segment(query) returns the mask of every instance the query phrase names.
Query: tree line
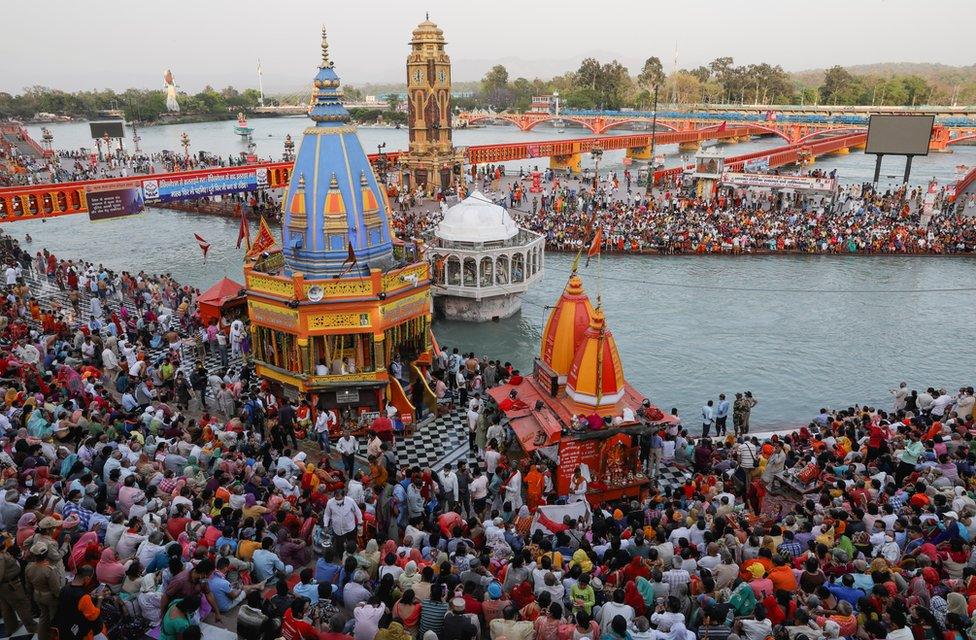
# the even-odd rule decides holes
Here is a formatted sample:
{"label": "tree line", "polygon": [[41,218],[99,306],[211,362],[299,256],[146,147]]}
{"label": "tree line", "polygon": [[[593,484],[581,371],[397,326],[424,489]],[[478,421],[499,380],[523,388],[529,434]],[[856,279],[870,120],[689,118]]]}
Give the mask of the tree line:
{"label": "tree line", "polygon": [[483,108],[523,111],[529,108],[532,96],[559,93],[561,106],[573,109],[651,109],[656,88],[660,104],[821,104],[903,106],[976,102],[976,79],[953,86],[932,82],[915,74],[883,76],[864,74],[855,74],[840,66],[829,68],[818,85],[812,85],[788,73],[779,65],[762,64],[735,65],[732,57],[720,57],[705,65],[690,69],[680,69],[667,75],[659,58],[649,57],[635,77],[617,60],[603,63],[593,58],[585,58],[578,69],[548,80],[519,78],[512,80],[504,65],[496,65],[481,79],[480,90],[473,98],[460,101],[462,108]]}
{"label": "tree line", "polygon": [[[45,113],[78,118],[96,118],[99,112],[110,110],[121,110],[128,121],[156,122],[169,113],[166,107],[164,91],[129,88],[121,93],[112,90],[68,92],[35,85],[16,96],[0,91],[0,119],[15,119],[24,120],[34,118],[36,114]],[[177,98],[180,105],[180,115],[198,117],[225,118],[233,116],[239,111],[248,111],[258,106],[260,94],[255,88],[241,91],[229,86],[220,91],[208,86],[196,94],[180,93]]]}

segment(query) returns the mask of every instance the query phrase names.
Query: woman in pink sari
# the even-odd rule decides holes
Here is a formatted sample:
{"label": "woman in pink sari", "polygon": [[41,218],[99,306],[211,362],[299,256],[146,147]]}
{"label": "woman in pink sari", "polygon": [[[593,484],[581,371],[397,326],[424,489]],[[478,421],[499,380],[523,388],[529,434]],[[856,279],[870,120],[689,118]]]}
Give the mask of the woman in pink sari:
{"label": "woman in pink sari", "polygon": [[95,567],[95,571],[98,581],[111,587],[116,587],[122,584],[125,574],[128,565],[119,562],[114,550],[110,548],[105,548],[101,553],[101,557]]}
{"label": "woman in pink sari", "polygon": [[68,569],[75,571],[82,566],[88,565],[95,566],[98,561],[101,549],[98,538],[97,532],[92,531],[88,531],[81,536],[72,548],[69,558],[68,565]]}

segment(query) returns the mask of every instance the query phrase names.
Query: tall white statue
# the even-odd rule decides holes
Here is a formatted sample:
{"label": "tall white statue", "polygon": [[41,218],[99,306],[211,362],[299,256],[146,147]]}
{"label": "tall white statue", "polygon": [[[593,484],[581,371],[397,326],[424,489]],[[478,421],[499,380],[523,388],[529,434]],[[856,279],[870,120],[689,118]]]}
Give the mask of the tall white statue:
{"label": "tall white statue", "polygon": [[179,112],[180,108],[177,99],[177,92],[172,74],[170,70],[166,70],[164,74],[164,78],[166,94],[166,105],[168,110],[172,112]]}

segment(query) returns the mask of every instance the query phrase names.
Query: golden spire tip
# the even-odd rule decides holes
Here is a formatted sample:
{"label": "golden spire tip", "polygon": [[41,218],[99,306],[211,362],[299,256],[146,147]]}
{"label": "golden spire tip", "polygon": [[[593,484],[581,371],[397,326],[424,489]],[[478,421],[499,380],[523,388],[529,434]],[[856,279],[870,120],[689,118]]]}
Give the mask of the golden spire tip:
{"label": "golden spire tip", "polygon": [[327,36],[326,29],[323,24],[321,31],[321,50],[322,54],[320,67],[325,68],[331,66],[331,63],[329,58]]}

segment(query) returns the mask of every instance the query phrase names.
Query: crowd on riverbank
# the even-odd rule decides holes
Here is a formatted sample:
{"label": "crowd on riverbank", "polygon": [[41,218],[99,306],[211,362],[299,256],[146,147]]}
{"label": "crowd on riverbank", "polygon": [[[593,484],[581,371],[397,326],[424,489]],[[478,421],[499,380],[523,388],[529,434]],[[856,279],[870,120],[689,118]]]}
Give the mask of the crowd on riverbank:
{"label": "crowd on riverbank", "polygon": [[186,153],[165,150],[153,153],[138,153],[121,150],[103,153],[101,147],[70,150],[59,150],[54,157],[48,158],[17,154],[5,159],[0,165],[0,186],[45,184],[124,177],[232,166],[242,166],[249,162],[244,153],[223,157],[206,152]]}
{"label": "crowd on riverbank", "polygon": [[[388,418],[378,417],[367,434],[367,460],[356,462],[360,436],[339,430],[334,412],[259,390],[234,405],[206,404],[188,412],[188,389],[177,383],[167,403],[151,370],[172,364],[149,356],[157,327],[192,312],[194,292],[163,277],[102,278],[98,266],[62,269],[64,261],[25,254],[8,238],[2,238],[7,293],[0,301],[0,399],[0,529],[0,612],[8,635],[21,626],[47,640],[57,628],[60,638],[137,637],[157,627],[160,640],[200,638],[205,622],[234,627],[239,638],[350,640],[584,640],[819,640],[823,639],[962,640],[971,636],[976,597],[976,465],[972,389],[911,391],[905,383],[892,390],[893,406],[820,410],[802,430],[762,441],[748,432],[745,404],[731,405],[734,435],[691,437],[680,425],[644,433],[636,469],[656,477],[662,464],[687,473],[685,484],[654,487],[644,499],[582,507],[587,491],[585,474],[575,472],[569,495],[556,495],[552,462],[520,453],[483,391],[505,380],[514,385],[520,374],[502,363],[444,350],[433,367],[436,392],[464,406],[477,461],[435,470],[400,466]],[[90,287],[87,313],[34,318],[30,290],[18,279],[18,268],[39,268],[57,290]],[[112,313],[121,298],[133,302],[132,323]],[[540,505],[565,504],[565,517],[550,519]],[[177,309],[169,321],[158,310]],[[304,431],[316,442],[298,441]]]}
{"label": "crowd on riverbank", "polygon": [[869,185],[843,185],[833,202],[806,203],[789,197],[784,201],[773,194],[750,190],[708,201],[688,195],[680,189],[660,190],[648,198],[643,189],[632,188],[629,174],[620,177],[611,172],[601,179],[595,194],[590,184],[553,179],[533,202],[525,221],[530,228],[546,235],[549,250],[578,250],[598,226],[602,230],[605,252],[678,254],[801,253],[943,254],[976,252],[976,216],[961,215],[938,199],[926,209],[922,188],[876,191]]}
{"label": "crowd on riverbank", "polygon": [[[478,187],[492,200],[507,207],[520,224],[545,236],[549,251],[576,251],[590,244],[597,228],[601,230],[605,253],[730,255],[745,254],[967,254],[976,251],[976,215],[968,215],[947,204],[943,193],[926,205],[923,188],[876,191],[868,184],[842,186],[833,201],[803,202],[799,197],[782,199],[770,193],[743,191],[709,201],[693,197],[681,188],[657,189],[650,195],[637,186],[628,170],[621,175],[613,171],[602,174],[595,191],[593,177],[570,179],[545,171],[538,192],[530,192],[531,177],[524,173],[512,181],[487,167],[468,188]],[[402,237],[430,237],[450,203],[448,198],[438,198],[435,205],[411,194],[401,194],[394,212],[394,227]]]}

